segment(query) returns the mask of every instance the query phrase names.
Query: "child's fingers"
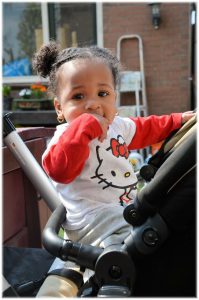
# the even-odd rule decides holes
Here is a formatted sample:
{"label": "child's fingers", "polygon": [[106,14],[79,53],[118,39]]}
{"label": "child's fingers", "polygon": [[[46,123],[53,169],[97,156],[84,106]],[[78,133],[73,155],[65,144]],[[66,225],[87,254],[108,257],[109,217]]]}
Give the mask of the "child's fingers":
{"label": "child's fingers", "polygon": [[182,124],[186,122],[194,116],[196,115],[196,113],[192,111],[186,111],[188,112],[184,112],[182,115]]}
{"label": "child's fingers", "polygon": [[102,135],[98,138],[100,142],[101,142],[105,141],[103,140],[106,139],[107,136],[108,126],[106,127],[103,126],[102,129],[103,130]]}

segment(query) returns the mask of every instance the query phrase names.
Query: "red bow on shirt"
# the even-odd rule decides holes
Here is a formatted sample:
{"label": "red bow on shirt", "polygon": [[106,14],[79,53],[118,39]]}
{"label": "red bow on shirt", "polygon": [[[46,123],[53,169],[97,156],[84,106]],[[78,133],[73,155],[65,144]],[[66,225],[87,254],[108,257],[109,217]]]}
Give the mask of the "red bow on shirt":
{"label": "red bow on shirt", "polygon": [[121,143],[117,140],[116,139],[112,139],[111,142],[111,147],[113,155],[117,157],[121,156],[126,158],[126,160],[129,156],[129,154],[127,146],[125,143]]}

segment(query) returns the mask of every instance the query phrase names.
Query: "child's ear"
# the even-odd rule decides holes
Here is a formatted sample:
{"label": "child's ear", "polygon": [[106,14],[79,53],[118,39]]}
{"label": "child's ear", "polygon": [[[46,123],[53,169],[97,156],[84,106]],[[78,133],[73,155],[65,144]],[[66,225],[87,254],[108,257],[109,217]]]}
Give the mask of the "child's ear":
{"label": "child's ear", "polygon": [[54,98],[54,105],[57,115],[57,119],[60,123],[64,121],[64,118],[61,105],[58,99],[56,98]]}
{"label": "child's ear", "polygon": [[58,116],[60,115],[58,114],[62,114],[62,108],[60,103],[58,99],[56,98],[54,98],[54,106]]}
{"label": "child's ear", "polygon": [[58,99],[56,98],[54,98],[54,106],[56,111],[62,110],[61,109],[61,105]]}

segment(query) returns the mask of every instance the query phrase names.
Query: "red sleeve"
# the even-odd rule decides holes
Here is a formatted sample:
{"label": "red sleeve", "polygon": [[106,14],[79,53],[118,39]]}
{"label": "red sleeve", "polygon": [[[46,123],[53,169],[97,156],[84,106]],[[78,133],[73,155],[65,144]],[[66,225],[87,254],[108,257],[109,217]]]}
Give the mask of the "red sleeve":
{"label": "red sleeve", "polygon": [[44,154],[42,163],[45,170],[48,175],[54,180],[61,183],[68,183],[75,179],[81,172],[81,171],[84,166],[85,162],[89,155],[89,142],[93,139],[101,135],[102,131],[101,127],[97,120],[93,116],[89,114],[84,114],[77,118],[72,122],[70,124],[67,129],[60,137],[57,143],[52,145],[47,153]]}
{"label": "red sleeve", "polygon": [[129,150],[140,149],[145,147],[159,142],[164,140],[169,134],[171,132],[176,129],[180,128],[182,124],[182,113],[174,113],[170,115],[157,116],[153,115],[146,117],[142,117],[130,118],[135,122],[136,126],[136,132],[129,146],[128,145]]}

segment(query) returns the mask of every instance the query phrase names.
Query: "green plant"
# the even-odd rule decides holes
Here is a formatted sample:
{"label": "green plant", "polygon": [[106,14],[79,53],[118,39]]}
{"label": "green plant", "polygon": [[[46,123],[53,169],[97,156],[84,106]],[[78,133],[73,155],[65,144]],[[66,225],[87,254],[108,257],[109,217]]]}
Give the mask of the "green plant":
{"label": "green plant", "polygon": [[23,89],[19,92],[19,96],[23,98],[24,99],[32,99],[30,98],[37,99],[42,99],[47,97],[47,88],[39,83],[35,84],[33,84],[28,88]]}
{"label": "green plant", "polygon": [[40,84],[41,83],[39,83],[31,85],[31,93],[33,97],[38,99],[46,97],[46,92],[47,90],[45,86]]}
{"label": "green plant", "polygon": [[11,91],[11,87],[7,85],[4,85],[3,88],[3,95],[4,97],[8,97],[10,95]]}

